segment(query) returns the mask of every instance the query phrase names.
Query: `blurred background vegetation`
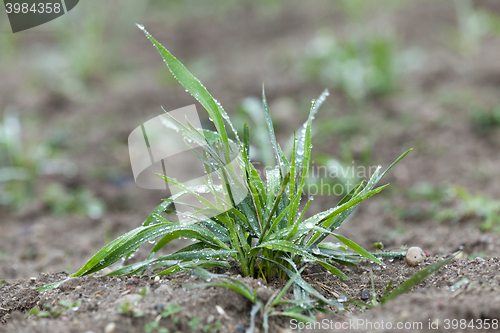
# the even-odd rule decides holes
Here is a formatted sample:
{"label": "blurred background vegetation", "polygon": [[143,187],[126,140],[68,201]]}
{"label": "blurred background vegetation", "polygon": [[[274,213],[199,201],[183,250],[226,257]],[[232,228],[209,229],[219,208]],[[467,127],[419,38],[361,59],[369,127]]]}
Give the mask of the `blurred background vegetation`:
{"label": "blurred background vegetation", "polygon": [[[261,112],[260,89],[264,81],[279,140],[284,147],[307,115],[310,102],[326,87],[332,92],[313,125],[314,164],[337,172],[338,177],[311,178],[310,183],[330,187],[358,182],[364,175],[337,171],[361,166],[386,165],[411,146],[416,150],[393,171],[391,190],[382,196],[390,235],[402,242],[407,231],[404,221],[427,220],[437,223],[452,223],[472,218],[477,229],[498,231],[500,223],[498,206],[500,149],[500,62],[500,2],[493,0],[431,0],[243,1],[124,1],[86,0],[60,18],[36,28],[12,35],[4,12],[0,18],[0,225],[6,235],[41,232],[41,236],[60,231],[66,242],[76,242],[78,249],[66,259],[36,254],[28,257],[45,265],[67,268],[72,259],[94,252],[108,239],[137,226],[168,192],[142,190],[133,183],[127,147],[128,134],[141,123],[161,113],[161,106],[170,111],[196,102],[173,79],[158,55],[134,24],[141,23],[197,76],[234,119],[240,131],[245,122],[250,124],[253,160],[269,166],[271,153]],[[94,234],[81,240],[68,238],[64,231],[75,230],[73,221],[80,221],[81,226]],[[12,244],[0,243],[0,258],[16,257]],[[313,203],[320,208],[340,199],[326,195]],[[36,249],[44,245],[28,244]]]}

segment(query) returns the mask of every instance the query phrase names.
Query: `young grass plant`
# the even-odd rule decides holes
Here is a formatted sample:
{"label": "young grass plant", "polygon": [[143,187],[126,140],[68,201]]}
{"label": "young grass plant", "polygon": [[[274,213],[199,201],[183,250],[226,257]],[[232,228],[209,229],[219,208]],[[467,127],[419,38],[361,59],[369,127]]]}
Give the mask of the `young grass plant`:
{"label": "young grass plant", "polygon": [[[233,258],[238,264],[243,276],[261,277],[266,280],[278,277],[293,280],[295,299],[306,305],[310,294],[324,304],[338,306],[336,302],[326,299],[300,277],[300,273],[305,263],[317,263],[333,274],[343,279],[349,279],[336,265],[341,264],[354,265],[361,260],[366,259],[382,264],[377,257],[388,256],[403,256],[404,253],[377,253],[376,257],[352,241],[336,232],[359,203],[384,189],[387,185],[375,187],[388,170],[408,154],[410,150],[402,155],[383,173],[379,166],[369,180],[360,182],[334,207],[305,219],[304,217],[312,198],[307,201],[301,210],[305,181],[311,158],[311,123],[316,113],[328,94],[326,90],[312,103],[308,119],[295,137],[291,157],[287,158],[276,141],[273,125],[264,90],[262,98],[264,114],[277,164],[275,168],[266,172],[266,183],[249,159],[249,127],[244,125],[242,140],[232,124],[226,112],[199,81],[167,50],[152,37],[143,27],[139,26],[158,50],[172,73],[181,84],[207,111],[215,126],[217,133],[193,127],[190,123],[186,126],[171,118],[188,143],[193,141],[203,148],[203,155],[193,150],[205,167],[207,174],[205,186],[189,187],[168,176],[159,176],[172,185],[178,187],[182,191],[167,199],[154,210],[141,226],[119,237],[106,245],[85,264],[73,277],[89,275],[128,257],[146,242],[157,240],[146,260],[116,269],[107,275],[142,274],[149,268],[158,275],[169,274],[188,269],[195,270],[205,267],[221,266],[229,267],[228,259]],[[195,212],[188,216],[184,214],[181,222],[168,221],[162,214],[176,212],[169,208],[171,204],[182,205],[182,195],[196,195],[202,207],[194,207]],[[190,238],[195,242],[171,254],[157,256],[158,251],[172,241],[181,237]],[[242,201],[235,198],[234,184],[238,182],[249,192]],[[235,165],[227,163],[235,146],[239,151]],[[212,193],[217,202],[211,203],[199,193]],[[222,186],[216,186],[211,177],[213,172],[222,180]],[[328,235],[334,236],[340,243],[323,242]],[[235,139],[230,138],[226,129],[227,123]],[[57,283],[42,288],[47,289],[54,287]],[[239,180],[236,174],[241,174],[244,180]],[[249,299],[255,296],[248,292]],[[216,166],[229,164],[225,167]]]}

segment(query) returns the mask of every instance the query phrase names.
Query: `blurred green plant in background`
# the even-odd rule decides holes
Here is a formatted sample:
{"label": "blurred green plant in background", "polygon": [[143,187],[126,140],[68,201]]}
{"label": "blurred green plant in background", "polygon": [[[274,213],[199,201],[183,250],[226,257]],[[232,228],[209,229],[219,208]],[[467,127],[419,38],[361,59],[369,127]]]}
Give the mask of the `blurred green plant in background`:
{"label": "blurred green plant in background", "polygon": [[458,24],[459,44],[462,53],[467,55],[477,51],[481,43],[485,37],[491,34],[498,36],[500,36],[500,17],[489,11],[475,9],[471,0],[454,0]]}
{"label": "blurred green plant in background", "polygon": [[30,145],[23,144],[21,134],[22,130],[18,115],[13,112],[6,110],[3,116],[3,120],[0,124],[0,205],[5,206],[10,206],[15,209],[19,209],[24,205],[28,204],[32,197],[38,177],[41,171],[43,162],[48,156],[48,148],[42,144]]}
{"label": "blurred green plant in background", "polygon": [[373,36],[369,38],[352,38],[340,41],[332,35],[324,35],[317,37],[311,41],[307,49],[307,56],[303,65],[306,74],[313,80],[317,79],[329,86],[333,85],[342,91],[348,97],[354,101],[358,102],[362,101],[371,95],[380,96],[393,92],[397,86],[398,74],[398,69],[396,65],[395,46],[393,40],[380,36]]}
{"label": "blurred green plant in background", "polygon": [[469,116],[474,126],[474,129],[480,134],[491,134],[495,130],[500,130],[500,104],[491,109],[475,108],[469,111]]}
{"label": "blurred green plant in background", "polygon": [[136,17],[141,17],[148,5],[149,1],[129,1],[119,6],[112,2],[99,2],[99,8],[97,12],[91,2],[79,4],[78,11],[71,11],[71,20],[55,20],[53,33],[56,43],[50,47],[40,47],[38,59],[36,63],[33,81],[40,86],[47,86],[54,92],[71,100],[84,101],[91,96],[89,90],[100,86],[94,83],[104,81],[127,70],[126,65],[123,61],[116,62],[116,54],[124,51],[123,47],[131,36],[126,32],[133,27],[128,23]]}
{"label": "blurred green plant in background", "polygon": [[398,49],[395,38],[388,34],[372,34],[364,33],[348,36],[342,39],[336,37],[334,33],[326,32],[319,35],[309,42],[304,60],[302,64],[302,71],[312,80],[318,80],[329,87],[333,86],[340,90],[346,97],[358,104],[365,102],[367,98],[384,96],[394,93],[397,89],[402,75],[420,67],[422,54],[415,49],[407,50],[403,52]]}
{"label": "blurred green plant in background", "polygon": [[449,221],[456,222],[471,218],[480,220],[478,227],[484,231],[489,231],[500,232],[500,201],[489,198],[482,195],[474,195],[459,186],[448,185],[444,184],[436,186],[426,182],[420,182],[409,188],[406,195],[411,201],[424,200],[430,205],[423,208],[417,205],[404,209],[395,209],[400,218],[407,219],[420,219],[429,217],[439,222]]}
{"label": "blurred green plant in background", "polygon": [[[3,120],[0,124],[0,205],[15,210],[20,210],[31,205],[36,201],[37,189],[40,177],[47,175],[63,175],[71,178],[77,174],[77,168],[75,164],[60,157],[61,153],[59,150],[57,136],[48,141],[43,140],[37,143],[31,143],[28,139],[23,140],[23,130],[18,114],[8,110],[3,114]],[[52,182],[42,190],[41,203],[49,208],[55,215],[82,214],[94,218],[99,218],[103,215],[105,208],[104,204],[94,196],[89,189],[68,190],[61,183]]]}
{"label": "blurred green plant in background", "polygon": [[101,218],[105,211],[105,207],[104,203],[96,198],[89,189],[81,188],[72,190],[68,189],[62,184],[55,182],[46,187],[44,195],[44,203],[51,211],[55,215],[63,216],[71,214],[85,215],[91,218],[96,219]]}

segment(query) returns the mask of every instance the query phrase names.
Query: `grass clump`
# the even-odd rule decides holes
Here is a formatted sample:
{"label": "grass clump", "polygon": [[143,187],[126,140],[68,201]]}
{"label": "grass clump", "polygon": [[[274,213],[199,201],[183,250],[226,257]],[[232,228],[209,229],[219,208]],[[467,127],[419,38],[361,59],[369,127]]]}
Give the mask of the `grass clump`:
{"label": "grass clump", "polygon": [[[228,259],[232,258],[238,263],[242,276],[261,277],[266,280],[278,277],[288,279],[293,282],[295,298],[306,304],[311,302],[311,310],[318,305],[310,301],[308,295],[313,295],[320,304],[338,305],[320,294],[299,276],[306,263],[317,263],[333,274],[343,279],[349,279],[336,265],[341,264],[355,265],[364,258],[380,264],[380,260],[357,244],[336,232],[359,203],[384,189],[387,185],[375,187],[387,171],[410,152],[405,152],[384,173],[379,166],[369,180],[358,183],[335,207],[307,218],[304,217],[313,197],[301,206],[306,178],[311,158],[311,123],[320,106],[328,95],[326,90],[312,103],[308,119],[294,138],[291,157],[287,158],[276,140],[264,90],[262,98],[264,114],[277,166],[266,172],[265,183],[249,158],[249,127],[244,125],[242,140],[221,105],[211,96],[203,85],[168,51],[140,26],[146,35],[157,48],[172,73],[185,89],[193,95],[207,111],[217,131],[212,132],[181,123],[172,117],[170,119],[184,137],[187,144],[204,165],[206,171],[205,186],[189,187],[168,176],[159,176],[172,185],[178,187],[182,191],[167,199],[147,218],[141,226],[123,235],[106,245],[85,264],[73,277],[91,274],[111,265],[121,259],[126,259],[143,244],[150,241],[156,241],[147,259],[127,266],[119,267],[107,275],[142,274],[149,268],[159,275],[173,273],[188,269],[192,271],[205,271],[200,268],[218,266],[229,267]],[[182,206],[184,194],[195,196],[201,204],[192,214],[183,214],[181,223],[169,221],[161,214],[178,212],[170,208],[172,203]],[[171,241],[182,237],[190,238],[193,243],[171,254],[158,256],[158,252]],[[404,256],[404,253],[376,253],[377,257],[388,256]],[[340,243],[322,242],[332,234]],[[204,148],[201,153],[192,148],[193,142]],[[212,195],[215,199],[215,204],[200,194]],[[248,289],[245,296],[251,300],[256,298]],[[238,153],[234,164],[229,163],[234,152]],[[230,138],[225,128],[228,124],[234,138]],[[221,186],[215,184],[215,177],[221,178]],[[237,282],[232,280],[227,283],[228,287]],[[43,288],[47,289],[57,285],[53,284]],[[242,191],[246,194],[240,199]]]}

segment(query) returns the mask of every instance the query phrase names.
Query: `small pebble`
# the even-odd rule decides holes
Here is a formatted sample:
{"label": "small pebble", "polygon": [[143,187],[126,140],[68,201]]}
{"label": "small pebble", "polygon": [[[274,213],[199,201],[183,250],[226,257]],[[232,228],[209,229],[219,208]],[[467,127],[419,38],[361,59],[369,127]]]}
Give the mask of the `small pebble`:
{"label": "small pebble", "polygon": [[154,282],[159,282],[160,280],[160,276],[156,276],[154,279]]}
{"label": "small pebble", "polygon": [[159,286],[161,287],[156,288],[154,291],[155,294],[161,294],[165,293],[167,294],[171,294],[171,289],[168,285],[164,284],[162,285]]}
{"label": "small pebble", "polygon": [[154,310],[155,310],[159,313],[162,313],[164,309],[164,305],[160,304],[156,304],[158,305],[155,305]]}
{"label": "small pebble", "polygon": [[58,288],[63,292],[74,289],[78,286],[80,285],[80,278],[78,278],[74,277],[67,280],[60,284]]}
{"label": "small pebble", "polygon": [[412,247],[408,249],[406,256],[406,262],[409,266],[413,267],[417,266],[421,263],[423,263],[426,257],[426,256],[423,250],[419,247]]}
{"label": "small pebble", "polygon": [[141,299],[141,296],[138,294],[127,294],[115,300],[115,304],[120,305],[127,303],[131,304],[131,305],[136,303],[137,302]]}
{"label": "small pebble", "polygon": [[256,293],[257,297],[265,303],[267,303],[272,296],[273,296],[274,292],[271,288],[262,287],[258,287],[260,288],[257,288]]}
{"label": "small pebble", "polygon": [[104,332],[107,333],[113,333],[115,332],[116,324],[113,322],[109,323],[105,326],[105,328]]}
{"label": "small pebble", "polygon": [[367,289],[363,289],[361,293],[361,298],[362,300],[366,300],[370,298],[370,293]]}

